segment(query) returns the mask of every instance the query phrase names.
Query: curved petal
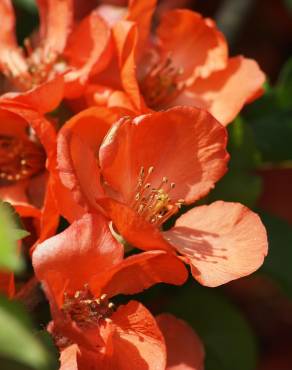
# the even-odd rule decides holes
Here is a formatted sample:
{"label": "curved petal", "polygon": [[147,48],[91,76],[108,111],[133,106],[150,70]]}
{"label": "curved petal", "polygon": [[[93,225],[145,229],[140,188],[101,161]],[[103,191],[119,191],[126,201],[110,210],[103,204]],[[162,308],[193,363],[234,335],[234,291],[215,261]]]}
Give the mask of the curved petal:
{"label": "curved petal", "polygon": [[111,268],[98,278],[93,277],[90,283],[91,290],[97,297],[104,293],[111,297],[120,294],[136,294],[158,283],[165,283],[177,285],[181,285],[187,280],[188,272],[183,263],[173,254],[168,253],[164,251],[150,251],[131,256],[127,258]]}
{"label": "curved petal", "polygon": [[8,93],[2,96],[3,98],[8,99],[17,103],[22,103],[28,105],[42,114],[50,112],[57,108],[63,98],[64,94],[64,77],[61,75],[59,75],[54,78],[28,91],[21,93]]}
{"label": "curved petal", "polygon": [[19,76],[27,74],[28,67],[24,56],[21,50],[18,46],[16,38],[15,29],[15,18],[12,4],[11,0],[2,0],[0,3],[0,16],[1,22],[0,45],[0,70],[7,75],[12,78],[16,78]]}
{"label": "curved petal", "polygon": [[121,80],[123,87],[125,91],[129,96],[136,109],[140,111],[146,108],[139,90],[139,87],[136,74],[136,69],[135,52],[137,44],[137,31],[136,24],[132,22],[128,21],[120,21],[113,27],[113,33],[117,49],[120,71]]}
{"label": "curved petal", "polygon": [[15,293],[15,289],[14,274],[12,273],[8,273],[0,271],[0,292],[1,294],[5,294],[8,298],[13,298],[13,297]]}
{"label": "curved petal", "polygon": [[143,52],[148,39],[150,39],[150,33],[152,17],[155,10],[157,4],[157,0],[130,0],[128,6],[128,13],[125,18],[130,21],[135,22],[137,26],[138,35],[137,44],[137,57],[142,57]]}
{"label": "curved petal", "polygon": [[268,243],[266,231],[258,215],[254,213],[244,206],[238,203],[230,203],[218,201],[208,206],[201,206],[192,209],[180,217],[172,229],[164,233],[165,237],[186,259],[190,263],[193,276],[202,284],[211,287],[215,287],[233,280],[250,274],[259,268],[262,264],[267,252]]}
{"label": "curved petal", "polygon": [[98,203],[106,213],[108,217],[112,220],[114,226],[122,237],[130,244],[144,250],[155,250],[153,249],[165,250],[171,252],[172,250],[171,246],[166,242],[158,228],[151,224],[142,217],[137,214],[137,213],[127,206],[107,197],[106,199],[97,199]]}
{"label": "curved petal", "polygon": [[[110,126],[119,117],[115,112],[105,108],[91,108],[77,114],[68,121],[59,132],[57,147],[57,160],[58,170],[55,191],[55,195],[57,199],[61,197],[60,209],[62,213],[67,219],[72,220],[75,218],[74,214],[79,214],[83,209],[86,213],[91,207],[96,208],[96,198],[103,197],[103,189],[100,183],[100,175],[96,156],[99,146]],[[70,204],[72,204],[72,209],[76,212],[70,212]],[[82,209],[76,209],[76,204],[80,206]]]}
{"label": "curved petal", "polygon": [[197,334],[194,331],[185,321],[181,320],[170,314],[161,314],[155,318],[164,337],[167,351],[167,363],[166,370],[204,370],[204,360],[205,354],[203,345]]}
{"label": "curved petal", "polygon": [[[195,108],[183,107],[177,107],[166,111],[154,113],[138,117],[133,120],[129,118],[123,119],[110,130],[100,149],[99,155],[102,174],[112,188],[122,195],[124,203],[129,204],[134,201],[137,190],[138,182],[141,178],[141,170],[143,166],[145,174],[144,183],[150,183],[152,188],[159,189],[164,176],[170,181],[163,188],[173,201],[184,199],[185,203],[190,203],[207,194],[217,180],[225,173],[228,155],[225,149],[226,145],[226,132],[223,126],[216,121],[209,113]],[[175,183],[175,187],[169,190],[170,183]]]}
{"label": "curved petal", "polygon": [[[105,69],[110,60],[112,53],[112,46],[111,32],[109,27],[96,10],[80,22],[70,37],[64,54],[67,59],[69,64],[76,69],[70,72],[65,76],[66,86],[66,96],[69,98],[75,98],[81,94],[83,88],[88,79],[90,74],[96,74]],[[83,48],[79,48],[81,44]]]}
{"label": "curved petal", "polygon": [[77,356],[78,352],[79,352],[78,347],[76,344],[72,344],[74,345],[71,345],[62,350],[61,349],[60,358],[60,366],[59,370],[78,370],[77,360]]}
{"label": "curved petal", "polygon": [[63,295],[65,288],[69,293],[84,288],[84,284],[88,283],[92,276],[102,273],[106,270],[120,261],[123,256],[123,247],[112,237],[107,222],[102,215],[95,215],[87,214],[79,220],[75,222],[63,232],[49,239],[38,245],[33,254],[33,264],[37,278],[44,283],[53,294],[58,304],[62,303]]}
{"label": "curved petal", "polygon": [[192,77],[192,80],[198,77],[206,77],[214,71],[224,68],[227,62],[228,52],[226,42],[223,35],[216,27],[213,21],[209,19],[205,19],[198,13],[184,9],[167,11],[163,16],[160,24],[157,30],[157,35],[161,49],[163,55],[170,57],[174,66],[182,72],[180,79],[185,80]]}
{"label": "curved petal", "polygon": [[111,318],[115,326],[115,330],[112,336],[112,353],[104,359],[103,366],[101,368],[105,369],[134,370],[143,370],[147,369],[152,370],[161,369],[165,369],[166,363],[166,352],[164,340],[154,318],[148,310],[141,304],[135,301],[131,301],[127,305],[119,307],[117,311],[113,314]]}
{"label": "curved petal", "polygon": [[44,60],[55,59],[59,53],[63,52],[66,44],[68,35],[71,31],[73,20],[73,4],[72,0],[37,0],[40,17],[40,35],[43,44],[41,45]]}
{"label": "curved petal", "polygon": [[265,80],[265,76],[255,61],[238,56],[230,59],[225,69],[213,73],[206,78],[200,78],[195,81],[194,84],[179,96],[173,104],[177,104],[194,105],[206,109],[220,122],[225,125],[231,122],[237,115],[246,103],[250,102],[254,97],[258,97],[263,91],[262,87]]}

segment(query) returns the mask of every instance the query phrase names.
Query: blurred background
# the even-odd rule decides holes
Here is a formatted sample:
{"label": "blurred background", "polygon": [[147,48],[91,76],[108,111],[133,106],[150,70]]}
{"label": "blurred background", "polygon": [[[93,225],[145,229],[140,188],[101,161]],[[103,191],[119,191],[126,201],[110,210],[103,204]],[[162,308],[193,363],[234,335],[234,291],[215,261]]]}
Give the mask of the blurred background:
{"label": "blurred background", "polygon": [[[203,340],[206,348],[206,370],[292,370],[292,364],[292,0],[160,0],[156,17],[173,7],[189,8],[215,20],[227,39],[230,47],[230,55],[242,54],[257,61],[267,75],[264,96],[244,109],[238,118],[229,127],[229,150],[231,157],[228,174],[219,183],[214,190],[203,202],[210,202],[218,199],[241,202],[260,214],[268,232],[270,251],[263,267],[256,273],[251,276],[215,289],[203,288],[192,280],[183,288],[160,286],[138,296],[154,313],[165,312],[172,312],[188,321],[196,329]],[[33,0],[14,0],[17,16],[17,32],[20,44],[34,29],[38,23],[38,14]],[[77,18],[81,18],[100,3],[126,5],[128,1],[117,1],[75,0]],[[42,303],[35,308],[35,322],[44,325],[49,319],[47,306]]]}

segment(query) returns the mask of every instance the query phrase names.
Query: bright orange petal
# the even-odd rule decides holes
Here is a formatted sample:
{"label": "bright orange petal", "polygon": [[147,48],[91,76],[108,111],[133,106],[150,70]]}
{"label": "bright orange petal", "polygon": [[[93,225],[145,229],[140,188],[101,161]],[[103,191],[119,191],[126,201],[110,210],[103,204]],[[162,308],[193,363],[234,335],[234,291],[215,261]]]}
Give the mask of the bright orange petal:
{"label": "bright orange petal", "polygon": [[[100,176],[96,154],[101,143],[110,125],[119,117],[115,112],[105,108],[91,108],[81,112],[70,119],[63,127],[59,133],[58,142],[58,153],[57,158],[58,166],[58,170],[56,182],[55,195],[57,199],[60,197],[60,211],[70,221],[76,219],[75,215],[80,213],[81,210],[76,204],[82,207],[86,213],[90,207],[96,208],[96,198],[103,197],[103,189],[100,183]],[[76,211],[70,213],[70,204],[72,204],[72,210]]]}
{"label": "bright orange petal", "polygon": [[177,285],[181,285],[187,280],[188,274],[187,270],[182,262],[173,254],[162,251],[150,251],[131,256],[127,258],[111,268],[98,278],[94,277],[91,282],[90,285],[91,290],[98,296],[105,292],[110,297],[120,294],[136,294],[158,283],[164,282],[165,283]]}
{"label": "bright orange petal", "polygon": [[140,173],[142,166],[147,176],[149,168],[155,167],[144,183],[150,183],[151,187],[159,188],[164,176],[169,180],[168,187],[170,183],[175,183],[175,187],[168,193],[173,200],[183,199],[188,203],[192,202],[206,194],[213,187],[215,182],[225,173],[228,155],[225,149],[226,145],[226,133],[224,127],[217,122],[211,115],[204,111],[195,108],[177,107],[167,111],[157,112],[132,119],[123,119],[111,129],[101,147],[99,154],[102,173],[107,183],[123,197],[123,202],[129,204],[134,201]]}
{"label": "bright orange petal", "polygon": [[102,273],[113,265],[121,261],[123,254],[123,247],[112,237],[106,221],[101,215],[93,215],[87,214],[79,220],[75,222],[63,232],[49,239],[38,245],[33,254],[33,264],[37,278],[44,283],[46,289],[51,290],[58,304],[62,303],[63,296],[62,295],[65,289],[69,292],[74,292],[79,289],[83,289],[85,284],[89,282],[92,276]]}
{"label": "bright orange petal", "polygon": [[268,243],[266,231],[258,215],[257,215],[244,206],[238,203],[230,203],[218,201],[208,206],[195,207],[180,217],[177,221],[174,228],[164,233],[165,237],[186,259],[190,263],[193,275],[201,284],[212,287],[217,286],[250,274],[259,268],[262,264],[267,252]]}
{"label": "bright orange petal", "polygon": [[73,19],[73,4],[72,0],[37,0],[40,17],[40,36],[42,40],[42,44],[43,58],[50,59],[55,57],[64,50],[67,40],[67,38],[71,30]]}
{"label": "bright orange petal", "polygon": [[192,86],[176,99],[175,104],[179,104],[194,105],[207,110],[217,119],[223,124],[226,125],[234,119],[246,103],[250,102],[254,97],[258,97],[262,90],[263,83],[265,82],[265,75],[260,69],[257,63],[253,60],[244,58],[240,56],[229,59],[227,67],[223,70],[211,74],[208,78],[200,78],[196,80]]}
{"label": "bright orange petal", "polygon": [[123,87],[125,91],[129,96],[136,109],[140,111],[144,108],[144,104],[140,93],[137,79],[136,74],[136,68],[135,53],[137,42],[137,29],[135,23],[127,21],[120,21],[113,27],[113,33],[116,44],[118,55],[121,79]]}
{"label": "bright orange petal", "polygon": [[198,13],[188,10],[177,10],[167,11],[163,16],[160,24],[157,30],[157,35],[162,52],[166,57],[169,55],[175,67],[182,71],[181,79],[185,80],[190,77],[193,79],[200,76],[204,77],[208,76],[211,72],[224,68],[227,62],[227,58],[228,54],[226,41],[221,33],[210,19],[205,19]]}
{"label": "bright orange petal", "polygon": [[154,12],[157,4],[157,0],[130,0],[128,6],[128,13],[125,18],[130,21],[135,22],[137,26],[138,35],[137,46],[137,51],[138,55],[142,56],[142,52],[145,48],[145,44],[150,40],[150,33],[152,18]]}
{"label": "bright orange petal", "polygon": [[112,338],[112,354],[105,359],[103,369],[116,370],[126,370],[165,369],[166,363],[166,352],[164,340],[154,318],[144,306],[135,301],[131,301],[127,305],[119,307],[117,311],[113,314],[111,318],[115,327],[115,332]]}
{"label": "bright orange petal", "polygon": [[[70,65],[77,69],[66,75],[66,96],[70,98],[75,98],[80,95],[88,79],[90,74],[97,74],[106,67],[110,60],[112,53],[112,46],[111,33],[110,29],[106,23],[98,13],[97,11],[93,11],[79,24],[70,37],[65,51],[65,55]],[[82,43],[82,48],[79,47]]]}
{"label": "bright orange petal", "polygon": [[205,355],[203,345],[197,334],[194,331],[186,322],[177,318],[170,314],[161,314],[155,318],[165,339],[167,351],[167,363],[166,370],[204,370],[204,359]]}
{"label": "bright orange petal", "polygon": [[27,67],[26,61],[17,43],[15,31],[15,19],[14,12],[11,0],[2,0],[0,3],[0,16],[1,22],[0,45],[0,70],[9,76],[16,77],[27,73],[28,65]]}

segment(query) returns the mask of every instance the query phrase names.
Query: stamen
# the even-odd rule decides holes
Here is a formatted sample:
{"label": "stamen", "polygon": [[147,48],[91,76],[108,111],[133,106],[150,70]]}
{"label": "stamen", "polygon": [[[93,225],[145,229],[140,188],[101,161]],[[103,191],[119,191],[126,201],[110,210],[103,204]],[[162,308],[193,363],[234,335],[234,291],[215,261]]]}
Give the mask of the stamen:
{"label": "stamen", "polygon": [[16,137],[0,135],[0,179],[11,182],[26,179],[38,173],[44,168],[45,162],[45,154],[42,148],[37,144],[28,139],[20,139]]}
{"label": "stamen", "polygon": [[107,294],[102,294],[99,298],[95,298],[86,284],[83,290],[78,291],[73,295],[64,292],[64,300],[63,309],[66,313],[70,315],[72,319],[80,326],[90,326],[99,325],[103,321],[111,316],[115,308],[114,304],[112,302],[108,302]]}
{"label": "stamen", "polygon": [[148,73],[141,82],[141,90],[146,102],[149,107],[156,107],[159,105],[164,104],[173,99],[177,96],[184,87],[182,83],[183,82],[179,82],[179,78],[183,73],[183,68],[177,68],[173,66],[172,60],[169,55],[167,58],[153,65]]}
{"label": "stamen", "polygon": [[146,177],[144,167],[141,167],[138,177],[136,189],[137,191],[133,197],[133,200],[131,204],[131,208],[147,221],[159,227],[180,208],[184,201],[180,200],[176,202],[172,201],[169,195],[171,191],[175,188],[175,183],[169,181],[167,177],[162,177],[160,184],[156,187],[151,187],[151,182],[147,182],[154,170],[153,165],[148,169]]}

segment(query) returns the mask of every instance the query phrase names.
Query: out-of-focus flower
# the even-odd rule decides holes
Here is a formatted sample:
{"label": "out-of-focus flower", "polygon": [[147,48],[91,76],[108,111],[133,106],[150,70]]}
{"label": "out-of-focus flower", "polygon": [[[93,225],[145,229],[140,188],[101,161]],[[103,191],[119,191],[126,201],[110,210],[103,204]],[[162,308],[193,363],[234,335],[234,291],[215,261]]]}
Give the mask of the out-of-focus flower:
{"label": "out-of-focus flower", "polygon": [[12,4],[10,0],[3,0],[0,4],[0,16],[3,21],[0,37],[0,70],[6,77],[9,83],[7,90],[15,89],[19,91],[26,91],[46,82],[56,76],[65,74],[66,88],[65,92],[66,96],[71,97],[79,94],[86,82],[88,77],[92,71],[99,72],[107,62],[111,48],[111,37],[109,28],[99,15],[94,10],[77,25],[73,25],[73,9],[72,0],[37,0],[40,16],[40,26],[39,35],[34,40],[26,39],[24,43],[25,48],[21,49],[17,43],[15,32],[15,18]]}
{"label": "out-of-focus flower", "polygon": [[147,112],[147,107],[155,110],[178,105],[188,105],[203,108],[212,113],[221,123],[225,125],[232,121],[244,105],[262,94],[262,86],[265,80],[265,76],[255,61],[240,56],[229,58],[227,43],[224,37],[211,19],[204,19],[200,14],[187,10],[178,9],[165,12],[154,34],[150,34],[151,17],[155,9],[156,1],[134,1],[129,2],[128,9],[105,6],[101,7],[99,12],[112,27],[117,53],[117,61],[120,72],[120,80],[113,81],[112,76],[115,64],[100,76],[96,76],[95,83],[88,87],[87,94],[87,100],[88,104],[102,105],[105,101],[109,106],[118,105],[133,109],[139,112]]}
{"label": "out-of-focus flower", "polygon": [[114,296],[120,294],[134,294],[160,282],[175,284],[183,284],[187,277],[187,272],[182,262],[170,254],[163,251],[152,251],[139,254],[123,259],[123,247],[113,237],[109,229],[107,220],[101,215],[86,214],[62,233],[53,237],[38,245],[33,254],[33,264],[37,278],[41,281],[50,303],[53,320],[49,326],[58,346],[64,351],[74,352],[73,344],[77,345],[77,359],[78,369],[123,369],[126,363],[128,368],[139,369],[144,369],[146,365],[150,369],[165,369],[166,363],[166,351],[163,337],[155,320],[147,309],[141,304],[135,301],[131,301],[127,304],[116,308],[111,301]]}
{"label": "out-of-focus flower", "polygon": [[[63,185],[67,190],[67,203],[64,209],[71,220],[78,216],[73,207],[78,207],[79,212],[93,210],[104,212],[112,220],[114,229],[130,244],[145,250],[161,249],[173,253],[178,252],[181,258],[191,266],[193,276],[204,285],[216,286],[249,274],[257,269],[262,263],[267,251],[267,239],[265,229],[257,215],[239,203],[216,202],[208,206],[197,207],[188,211],[177,220],[175,225],[170,231],[162,232],[162,225],[178,211],[183,204],[191,204],[208,193],[225,172],[228,155],[226,151],[226,129],[206,111],[189,107],[176,107],[163,112],[158,112],[134,118],[125,117],[112,126],[104,140],[104,133],[112,123],[112,117],[106,116],[105,110],[91,110],[85,111],[74,117],[63,127],[58,140],[58,161],[59,175]],[[96,131],[88,131],[95,121]]]}

